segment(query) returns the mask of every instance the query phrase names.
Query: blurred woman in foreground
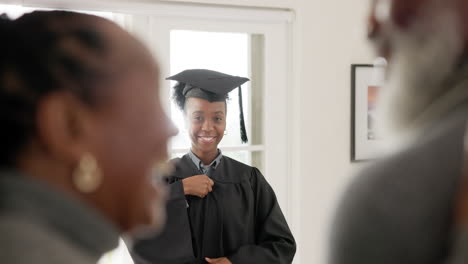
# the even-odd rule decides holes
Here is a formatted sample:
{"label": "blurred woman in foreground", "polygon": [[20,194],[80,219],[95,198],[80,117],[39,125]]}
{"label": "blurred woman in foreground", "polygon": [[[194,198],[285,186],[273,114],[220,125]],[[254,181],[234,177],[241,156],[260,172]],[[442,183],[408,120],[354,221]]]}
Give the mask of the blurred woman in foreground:
{"label": "blurred woman in foreground", "polygon": [[117,246],[120,233],[136,230],[138,226],[149,225],[159,229],[163,223],[165,192],[152,178],[154,165],[167,159],[167,140],[177,132],[164,113],[159,102],[158,68],[146,48],[134,38],[113,23],[95,16],[62,11],[42,12],[29,13],[16,20],[0,18],[0,31],[2,38],[0,45],[0,119],[2,126],[0,133],[1,147],[0,158],[0,263],[95,263],[103,253]]}

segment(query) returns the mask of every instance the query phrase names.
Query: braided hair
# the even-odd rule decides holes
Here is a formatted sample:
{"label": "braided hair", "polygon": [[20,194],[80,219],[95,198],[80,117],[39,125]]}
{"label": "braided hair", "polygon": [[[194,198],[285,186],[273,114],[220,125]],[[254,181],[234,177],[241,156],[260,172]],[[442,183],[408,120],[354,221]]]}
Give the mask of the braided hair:
{"label": "braided hair", "polygon": [[90,58],[102,58],[106,51],[106,42],[101,33],[81,22],[85,21],[94,16],[64,11],[37,11],[25,15],[15,20],[11,20],[5,15],[0,15],[0,34],[2,38],[0,45],[0,127],[0,167],[14,167],[19,153],[36,134],[36,109],[41,99],[52,92],[62,90],[68,90],[84,103],[92,107],[96,105],[100,95],[94,88],[96,83],[104,77],[105,73]]}

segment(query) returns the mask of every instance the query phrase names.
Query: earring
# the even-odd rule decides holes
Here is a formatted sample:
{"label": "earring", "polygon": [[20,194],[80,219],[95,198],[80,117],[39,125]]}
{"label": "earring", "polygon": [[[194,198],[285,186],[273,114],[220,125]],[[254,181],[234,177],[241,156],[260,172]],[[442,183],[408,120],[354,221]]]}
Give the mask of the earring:
{"label": "earring", "polygon": [[81,158],[79,162],[78,166],[74,171],[72,176],[73,182],[78,191],[85,193],[92,193],[98,189],[102,182],[102,175],[97,163],[96,159],[93,155],[89,153],[85,153]]}
{"label": "earring", "polygon": [[224,135],[227,135],[228,134],[226,130],[224,131]]}

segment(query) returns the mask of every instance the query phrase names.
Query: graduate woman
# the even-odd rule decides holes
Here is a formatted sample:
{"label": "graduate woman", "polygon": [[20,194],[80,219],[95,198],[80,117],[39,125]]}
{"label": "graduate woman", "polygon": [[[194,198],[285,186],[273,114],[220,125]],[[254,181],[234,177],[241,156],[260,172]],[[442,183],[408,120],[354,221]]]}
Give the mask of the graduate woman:
{"label": "graduate woman", "polygon": [[[167,79],[179,82],[175,85],[173,98],[184,114],[191,141],[191,150],[184,157],[175,159],[176,168],[175,173],[167,179],[171,190],[170,199],[167,207],[168,219],[166,229],[159,236],[136,243],[134,249],[137,262],[190,264],[194,263],[244,264],[253,263],[257,264],[292,263],[296,248],[295,242],[280,208],[273,190],[258,169],[239,162],[224,155],[218,148],[225,132],[227,107],[226,102],[229,92],[238,87],[241,96],[240,86],[249,79],[229,75],[209,70],[194,69],[184,71]],[[242,98],[239,97],[242,141],[247,142],[242,110]]]}

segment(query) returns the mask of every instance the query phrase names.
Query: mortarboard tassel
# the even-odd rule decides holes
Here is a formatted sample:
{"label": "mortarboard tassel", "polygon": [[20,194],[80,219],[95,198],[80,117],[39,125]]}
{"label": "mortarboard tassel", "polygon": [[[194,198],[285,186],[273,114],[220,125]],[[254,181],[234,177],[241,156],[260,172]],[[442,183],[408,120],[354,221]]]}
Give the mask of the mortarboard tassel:
{"label": "mortarboard tassel", "polygon": [[242,94],[241,86],[239,86],[238,93],[239,99],[240,117],[240,130],[242,143],[247,143],[248,141],[248,139],[245,126],[243,109]]}

